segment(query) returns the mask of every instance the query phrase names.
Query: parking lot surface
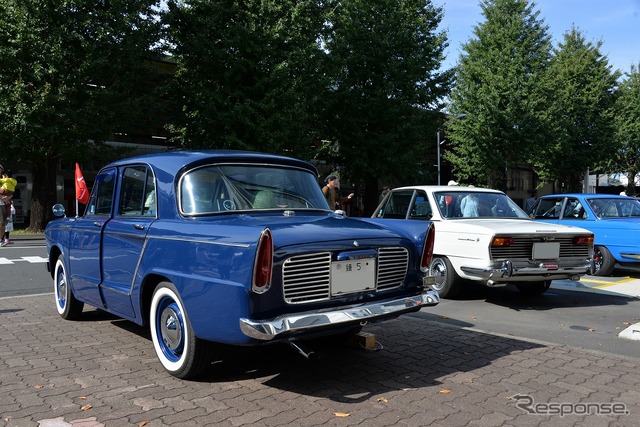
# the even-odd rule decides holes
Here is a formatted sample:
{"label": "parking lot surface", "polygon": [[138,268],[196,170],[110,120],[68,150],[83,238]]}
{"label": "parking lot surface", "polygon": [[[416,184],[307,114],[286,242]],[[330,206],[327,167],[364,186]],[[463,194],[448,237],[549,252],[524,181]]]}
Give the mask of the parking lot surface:
{"label": "parking lot surface", "polygon": [[69,322],[58,317],[51,295],[0,298],[1,331],[0,338],[0,426],[80,427],[111,426],[403,426],[576,426],[636,426],[640,409],[640,359],[531,340],[463,329],[414,314],[364,328],[377,337],[374,351],[322,340],[309,345],[318,352],[317,360],[306,360],[287,345],[252,348],[221,349],[220,357],[199,381],[182,381],[167,374],[156,359],[147,329],[87,307],[81,321]]}

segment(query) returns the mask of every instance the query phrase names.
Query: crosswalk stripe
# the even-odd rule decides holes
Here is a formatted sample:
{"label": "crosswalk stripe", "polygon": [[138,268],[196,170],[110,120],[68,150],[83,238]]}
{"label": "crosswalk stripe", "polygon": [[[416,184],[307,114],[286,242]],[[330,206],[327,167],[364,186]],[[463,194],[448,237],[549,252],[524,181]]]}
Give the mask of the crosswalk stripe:
{"label": "crosswalk stripe", "polygon": [[48,259],[44,257],[36,256],[25,256],[18,259],[9,259],[5,257],[0,257],[0,265],[6,265],[15,264],[15,262],[41,263],[44,263],[48,261]]}

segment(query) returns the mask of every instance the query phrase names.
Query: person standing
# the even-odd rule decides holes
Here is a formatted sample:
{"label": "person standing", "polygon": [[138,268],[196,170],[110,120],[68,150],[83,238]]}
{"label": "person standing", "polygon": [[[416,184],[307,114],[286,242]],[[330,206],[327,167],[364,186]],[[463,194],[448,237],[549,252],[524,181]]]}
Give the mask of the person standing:
{"label": "person standing", "polygon": [[344,197],[339,196],[338,192],[339,184],[339,180],[336,175],[330,174],[325,180],[325,186],[321,189],[331,209],[334,210],[337,208],[337,203],[341,203],[350,201],[353,197],[355,193],[350,193],[348,196]]}
{"label": "person standing", "polygon": [[531,191],[530,193],[530,197],[526,199],[525,204],[525,212],[529,213],[529,212],[535,203],[536,201],[536,197],[537,195],[535,191]]}
{"label": "person standing", "polygon": [[470,193],[462,199],[460,205],[463,218],[464,217],[478,217],[479,215],[477,195],[473,193]]}
{"label": "person standing", "polygon": [[11,203],[15,190],[17,183],[16,179],[12,178],[10,171],[6,170],[0,165],[0,199],[4,202],[5,208],[5,217],[10,217],[10,209]]}
{"label": "person standing", "polygon": [[4,168],[0,164],[0,241],[0,247],[3,247],[7,245],[4,241],[5,228],[7,224],[8,217],[10,216],[11,199],[15,190],[16,180],[7,175],[7,173]]}

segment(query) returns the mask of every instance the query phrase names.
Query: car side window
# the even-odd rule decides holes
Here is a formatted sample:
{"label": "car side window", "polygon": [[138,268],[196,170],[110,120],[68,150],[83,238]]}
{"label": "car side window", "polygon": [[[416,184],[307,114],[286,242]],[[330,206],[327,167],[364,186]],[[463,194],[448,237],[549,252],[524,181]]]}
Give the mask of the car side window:
{"label": "car side window", "polygon": [[118,215],[131,216],[155,215],[156,209],[155,184],[152,173],[148,171],[146,166],[136,166],[124,168],[119,204]]}
{"label": "car side window", "polygon": [[109,169],[103,171],[96,177],[88,205],[87,216],[98,215],[110,215],[112,209],[116,177],[116,169]]}
{"label": "car side window", "polygon": [[431,206],[426,194],[422,191],[418,191],[414,200],[413,205],[410,212],[409,219],[426,220],[430,220],[433,214]]}
{"label": "car side window", "polygon": [[569,219],[573,220],[578,219],[586,219],[587,214],[584,208],[578,199],[574,198],[568,198],[563,214],[563,219]]}
{"label": "car side window", "polygon": [[563,198],[547,198],[539,200],[535,214],[535,219],[559,219],[561,213]]}
{"label": "car side window", "polygon": [[378,217],[383,218],[390,218],[405,219],[413,196],[413,190],[398,190],[400,191],[395,191],[390,195],[382,209],[378,214]]}

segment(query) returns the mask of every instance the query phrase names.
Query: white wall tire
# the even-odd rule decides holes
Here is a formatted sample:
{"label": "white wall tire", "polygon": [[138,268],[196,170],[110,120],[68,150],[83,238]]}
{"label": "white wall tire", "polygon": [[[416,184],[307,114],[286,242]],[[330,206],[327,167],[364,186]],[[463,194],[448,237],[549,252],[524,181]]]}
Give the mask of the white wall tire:
{"label": "white wall tire", "polygon": [[84,304],[76,299],[73,294],[69,281],[64,260],[62,255],[60,255],[57,260],[54,269],[53,279],[54,285],[54,294],[57,311],[61,317],[67,320],[75,320],[81,315]]}
{"label": "white wall tire", "polygon": [[200,340],[194,335],[188,316],[182,302],[174,285],[168,282],[161,282],[154,292],[150,306],[149,323],[154,349],[158,358],[165,369],[173,376],[185,379],[199,375],[209,364],[211,360],[211,343]]}

